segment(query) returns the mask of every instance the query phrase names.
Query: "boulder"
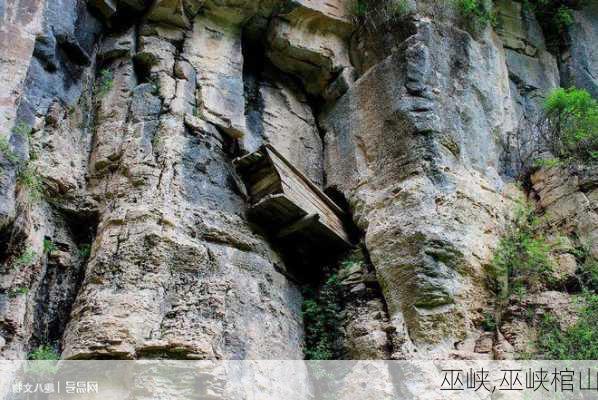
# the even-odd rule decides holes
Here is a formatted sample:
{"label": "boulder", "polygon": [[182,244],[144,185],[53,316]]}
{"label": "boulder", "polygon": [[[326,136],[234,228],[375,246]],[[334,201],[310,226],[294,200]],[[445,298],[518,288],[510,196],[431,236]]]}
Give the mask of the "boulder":
{"label": "boulder", "polygon": [[186,15],[184,7],[184,0],[157,0],[148,13],[147,16],[150,21],[159,22],[172,25],[183,28],[189,28],[190,22]]}
{"label": "boulder", "polygon": [[334,80],[344,68],[351,67],[348,50],[348,38],[353,28],[349,15],[347,2],[338,1],[330,2],[305,0],[293,2],[271,22],[268,34],[268,57],[280,70],[299,76],[309,94],[321,94]]}
{"label": "boulder", "polygon": [[135,29],[132,28],[122,34],[117,34],[111,35],[105,38],[100,49],[97,54],[98,58],[104,61],[115,58],[126,57],[124,58],[132,57],[135,51],[136,41]]}

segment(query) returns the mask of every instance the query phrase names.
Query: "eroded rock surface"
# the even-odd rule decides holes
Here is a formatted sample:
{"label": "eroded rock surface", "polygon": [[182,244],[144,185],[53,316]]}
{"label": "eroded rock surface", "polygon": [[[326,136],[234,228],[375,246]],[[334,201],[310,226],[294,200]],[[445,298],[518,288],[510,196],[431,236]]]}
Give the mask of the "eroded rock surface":
{"label": "eroded rock surface", "polygon": [[[392,13],[358,16],[350,0],[281,0],[64,0],[0,2],[1,153],[0,158],[0,355],[19,359],[40,345],[53,345],[66,358],[192,358],[201,359],[302,358],[304,345],[297,261],[284,258],[285,251],[246,219],[247,197],[230,161],[269,142],[319,186],[340,202],[352,218],[355,241],[362,240],[372,261],[342,272],[344,352],[348,358],[506,358],[523,351],[529,325],[522,318],[527,303],[566,315],[573,299],[548,287],[521,303],[512,301],[503,325],[495,332],[483,331],[482,320],[495,306],[495,296],[487,289],[487,267],[517,199],[524,195],[512,180],[522,172],[511,137],[526,134],[526,126],[537,119],[547,92],[561,84],[575,84],[595,94],[595,6],[575,11],[565,54],[548,53],[541,26],[519,1],[497,0],[498,27],[472,31],[455,8],[444,2],[411,0]],[[559,283],[570,282],[578,265],[572,249],[588,241],[596,258],[596,172],[592,169],[565,170],[541,169],[532,176],[533,193],[547,221],[547,233],[567,232],[571,244],[557,253]]]}
{"label": "eroded rock surface", "polygon": [[573,11],[574,19],[574,23],[568,28],[568,45],[569,49],[561,55],[561,78],[566,86],[574,86],[588,90],[594,97],[598,97],[598,52],[593,44],[598,40],[598,4],[595,2],[587,2],[583,9]]}
{"label": "eroded rock surface", "polygon": [[365,239],[380,280],[393,324],[404,343],[394,356],[407,356],[413,348],[450,350],[475,331],[476,310],[484,307],[484,265],[491,255],[498,227],[503,223],[504,211],[511,201],[507,187],[498,176],[498,143],[492,137],[500,136],[511,123],[508,75],[500,43],[491,38],[477,43],[468,34],[447,25],[418,21],[415,28],[418,32],[404,42],[402,48],[368,71],[324,116],[327,183],[346,194],[354,210],[356,222],[366,233]]}

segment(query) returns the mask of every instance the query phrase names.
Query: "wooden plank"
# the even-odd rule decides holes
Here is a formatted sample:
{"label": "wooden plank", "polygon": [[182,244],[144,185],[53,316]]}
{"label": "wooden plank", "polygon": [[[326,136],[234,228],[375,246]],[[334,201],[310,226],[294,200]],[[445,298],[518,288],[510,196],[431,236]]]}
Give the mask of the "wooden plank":
{"label": "wooden plank", "polygon": [[316,210],[323,215],[335,220],[340,220],[339,216],[336,214],[324,203],[307,188],[301,186],[293,177],[282,180],[283,192],[287,193],[293,200],[307,208]]}
{"label": "wooden plank", "polygon": [[270,144],[265,144],[259,151],[235,160],[234,163],[241,175],[251,195],[253,205],[249,208],[252,214],[259,217],[262,224],[273,230],[278,230],[277,238],[283,239],[289,236],[299,235],[316,247],[323,246],[330,242],[343,247],[352,246],[343,224],[344,212],[312,182],[288,161]]}
{"label": "wooden plank", "polygon": [[[300,206],[308,213],[317,213],[321,215],[321,223],[328,226],[331,231],[341,237],[344,241],[349,242],[349,238],[346,232],[340,215],[345,214],[324,193],[307,178],[304,176],[282,157],[278,153],[268,152],[270,157],[281,178],[284,193],[294,202]],[[329,206],[330,203],[334,204],[336,211]]]}
{"label": "wooden plank", "polygon": [[293,171],[291,170],[283,164],[275,164],[275,165],[282,179],[283,187],[285,187],[289,190],[297,193],[292,194],[301,202],[306,206],[311,206],[316,207],[323,213],[332,213],[336,215],[332,209],[324,202],[320,196],[316,193],[300,178],[293,174]]}
{"label": "wooden plank", "polygon": [[277,165],[280,170],[280,175],[282,176],[283,192],[288,195],[290,199],[305,209],[309,213],[316,212],[322,216],[321,222],[330,226],[331,229],[348,241],[349,239],[344,228],[344,225],[340,217],[336,214],[323,202],[322,198],[318,196],[301,180],[294,176],[291,170],[282,165]]}
{"label": "wooden plank", "polygon": [[[314,207],[303,207],[306,212],[310,213],[317,212],[320,216],[320,222],[325,225],[329,226],[331,230],[335,231],[338,235],[343,237],[347,241],[348,237],[345,231],[344,226],[341,220],[334,214],[329,211],[326,213],[319,210]],[[289,195],[290,199],[301,206],[301,205],[293,196]]]}
{"label": "wooden plank", "polygon": [[267,195],[282,192],[281,180],[274,170],[270,174],[266,175],[260,180],[250,186],[249,191],[253,199],[257,201]]}
{"label": "wooden plank", "polygon": [[263,150],[235,159],[233,162],[238,171],[242,176],[253,203],[255,204],[267,195],[282,192],[280,176],[267,155]]}
{"label": "wooden plank", "polygon": [[244,169],[258,162],[264,158],[264,154],[260,151],[256,151],[256,152],[251,153],[241,157],[239,157],[233,160],[233,163],[236,167],[240,169]]}
{"label": "wooden plank", "polygon": [[250,208],[251,213],[255,215],[268,216],[266,221],[272,228],[281,228],[305,216],[307,213],[287,198],[287,196],[283,194],[268,195]]}
{"label": "wooden plank", "polygon": [[340,216],[344,215],[343,210],[331,199],[316,185],[299,170],[282,156],[272,145],[268,143],[263,146],[272,153],[276,155],[278,159],[286,165],[300,178],[315,192],[316,192],[321,199],[336,213]]}
{"label": "wooden plank", "polygon": [[317,220],[311,224],[307,224],[301,229],[296,231],[285,237],[278,238],[281,240],[293,241],[290,243],[299,243],[323,252],[340,250],[352,247],[352,244],[348,241],[344,239],[326,225],[321,223],[321,221]]}
{"label": "wooden plank", "polygon": [[[331,220],[336,220],[340,221],[341,214],[335,213],[317,192],[314,192],[310,186],[297,176],[285,165],[281,164],[274,164],[279,171],[279,175],[282,177],[283,191],[285,192],[297,202],[303,206],[309,212],[317,210],[324,216],[327,216]],[[338,227],[342,228],[342,223],[339,223]]]}
{"label": "wooden plank", "polygon": [[304,217],[300,219],[292,224],[282,229],[276,236],[278,238],[283,238],[305,229],[309,226],[315,224],[319,219],[319,214],[309,214]]}

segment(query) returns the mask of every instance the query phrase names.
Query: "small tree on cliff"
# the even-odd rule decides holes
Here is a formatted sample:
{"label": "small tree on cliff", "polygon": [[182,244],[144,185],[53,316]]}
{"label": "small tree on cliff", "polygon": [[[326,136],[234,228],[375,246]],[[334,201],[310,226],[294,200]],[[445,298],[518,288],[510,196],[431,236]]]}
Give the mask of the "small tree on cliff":
{"label": "small tree on cliff", "polygon": [[533,167],[575,163],[589,164],[598,162],[598,102],[586,90],[573,88],[566,89],[558,88],[549,93],[544,103],[544,109],[539,118],[534,122],[524,118],[520,121],[518,130],[507,136],[504,146],[510,160],[522,178],[527,176]]}
{"label": "small tree on cliff", "polygon": [[559,88],[551,92],[545,102],[545,117],[542,122],[543,126],[540,130],[542,141],[555,156],[563,160],[572,159],[587,162],[593,162],[598,161],[598,103],[586,90],[573,88],[567,89]]}

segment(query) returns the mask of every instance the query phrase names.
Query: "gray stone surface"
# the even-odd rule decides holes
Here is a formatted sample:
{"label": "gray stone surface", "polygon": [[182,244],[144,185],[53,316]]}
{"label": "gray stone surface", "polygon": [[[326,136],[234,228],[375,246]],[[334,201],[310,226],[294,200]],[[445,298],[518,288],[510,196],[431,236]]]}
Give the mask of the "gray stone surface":
{"label": "gray stone surface", "polygon": [[568,37],[569,49],[561,57],[561,76],[564,86],[574,86],[588,90],[595,98],[598,98],[598,52],[596,44],[598,40],[598,3],[590,1],[583,9],[574,11],[574,23],[568,28]]}
{"label": "gray stone surface", "polygon": [[[230,161],[270,141],[295,165],[347,207],[372,260],[341,273],[343,350],[348,358],[508,358],[530,337],[520,317],[522,304],[555,305],[564,321],[572,301],[566,293],[543,290],[520,304],[513,302],[513,317],[495,335],[481,330],[484,313],[493,310],[495,299],[486,286],[486,269],[520,192],[511,180],[518,172],[502,143],[523,123],[538,118],[545,93],[560,84],[576,84],[595,93],[595,6],[576,11],[568,52],[557,59],[547,52],[538,22],[515,1],[497,1],[501,27],[470,32],[454,7],[432,0],[410,1],[406,15],[382,16],[373,29],[352,15],[350,2],[340,0],[206,0],[61,0],[0,2],[0,134],[9,148],[0,157],[0,356],[20,359],[40,344],[54,345],[65,358],[198,358],[202,359],[303,358],[303,327],[298,276],[273,242],[246,220],[247,203]],[[596,172],[583,168],[573,174],[557,169],[539,171],[532,178],[533,190],[552,234],[563,228],[571,237],[569,247],[556,253],[558,282],[568,282],[577,265],[571,247],[581,245],[573,238],[596,242]],[[16,176],[19,168],[30,172],[30,182]]]}
{"label": "gray stone surface", "polygon": [[327,184],[343,192],[351,204],[355,221],[365,232],[365,240],[378,276],[398,340],[394,357],[410,357],[414,346],[419,349],[418,356],[425,357],[425,350],[445,352],[455,348],[455,343],[477,335],[474,325],[478,310],[485,304],[484,266],[491,256],[506,209],[511,203],[508,187],[498,175],[499,138],[513,122],[508,76],[501,44],[488,39],[477,43],[466,33],[450,26],[421,21],[415,27],[416,33],[405,42],[401,49],[368,71],[323,117]]}
{"label": "gray stone surface", "polygon": [[[6,210],[16,221],[7,221],[7,235],[1,237],[10,248],[1,261],[6,264],[1,276],[3,311],[0,319],[3,335],[2,355],[18,359],[38,345],[47,343],[61,349],[63,358],[302,358],[301,296],[297,286],[281,273],[287,267],[263,237],[253,232],[245,219],[245,204],[233,176],[230,140],[223,133],[230,129],[244,130],[244,101],[240,34],[222,48],[217,61],[229,62],[238,78],[229,86],[222,86],[223,71],[206,59],[218,39],[199,40],[189,31],[151,23],[105,38],[94,54],[96,35],[80,31],[87,11],[74,3],[53,5],[45,11],[43,24],[51,24],[59,6],[65,8],[58,25],[62,35],[44,34],[34,55],[33,41],[23,61],[28,74],[19,112],[30,120],[33,132],[20,151],[27,157],[38,154],[31,164],[42,181],[42,198],[26,206],[27,189],[19,186],[15,211]],[[296,117],[296,132],[314,146],[320,146],[311,109],[291,90],[280,89],[281,99],[267,100],[273,112]],[[54,48],[65,42],[72,59],[64,61]],[[5,174],[6,194],[14,196],[14,175]],[[236,26],[211,22],[211,27],[227,32],[240,32]],[[30,249],[33,256],[21,268],[9,269]],[[53,254],[44,253],[44,240],[54,241],[59,248]],[[321,166],[306,165],[321,180]],[[29,295],[7,295],[22,286]],[[321,149],[316,149],[314,161],[321,163]],[[64,85],[63,76],[73,81]],[[294,146],[304,148],[300,140]]]}
{"label": "gray stone surface", "polygon": [[306,90],[311,94],[321,94],[343,69],[351,66],[348,50],[347,42],[353,28],[350,16],[351,12],[349,2],[336,0],[332,1],[308,0],[289,2],[289,7],[270,23],[268,35],[269,48],[268,57],[279,69],[297,76],[301,79]]}
{"label": "gray stone surface", "polygon": [[284,75],[270,69],[265,73],[263,78],[256,83],[255,93],[245,93],[248,99],[246,103],[251,107],[247,114],[248,135],[242,140],[243,150],[247,152],[257,151],[258,147],[267,142],[273,145],[308,177],[319,186],[323,186],[323,151],[322,142],[311,107],[303,90]]}

